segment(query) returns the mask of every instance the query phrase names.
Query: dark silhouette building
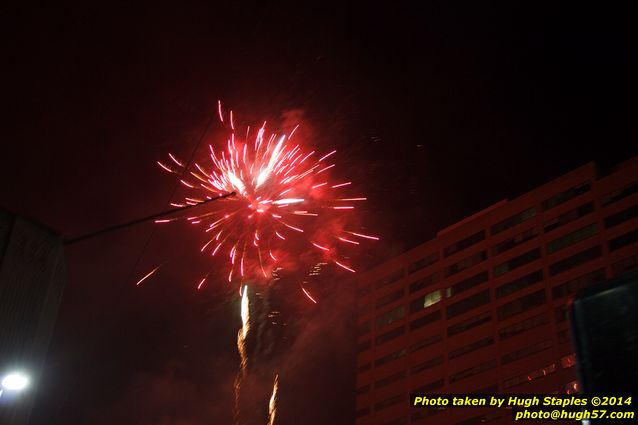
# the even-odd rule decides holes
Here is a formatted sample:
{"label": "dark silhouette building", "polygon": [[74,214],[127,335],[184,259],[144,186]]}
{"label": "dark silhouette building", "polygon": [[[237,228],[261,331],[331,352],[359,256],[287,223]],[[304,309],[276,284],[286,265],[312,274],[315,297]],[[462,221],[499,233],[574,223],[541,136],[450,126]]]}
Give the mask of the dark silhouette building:
{"label": "dark silhouette building", "polygon": [[0,377],[14,370],[21,370],[28,374],[31,382],[29,389],[18,395],[5,391],[0,397],[0,423],[4,425],[27,424],[34,397],[34,393],[50,341],[65,282],[63,243],[60,236],[44,228],[25,219],[0,210]]}
{"label": "dark silhouette building", "polygon": [[435,238],[358,276],[357,378],[356,385],[357,425],[394,425],[425,423],[465,425],[489,423],[511,423],[511,413],[505,409],[481,408],[440,410],[409,408],[409,393],[570,393],[578,390],[574,366],[575,362],[566,315],[569,299],[576,291],[638,267],[638,156],[602,175],[591,162],[513,200],[504,200],[439,232]]}

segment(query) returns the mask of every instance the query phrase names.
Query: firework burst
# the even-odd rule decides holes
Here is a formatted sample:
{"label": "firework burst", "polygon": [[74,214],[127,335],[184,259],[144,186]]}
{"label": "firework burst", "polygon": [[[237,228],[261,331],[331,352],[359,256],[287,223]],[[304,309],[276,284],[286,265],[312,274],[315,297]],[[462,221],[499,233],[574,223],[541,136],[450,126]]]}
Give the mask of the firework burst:
{"label": "firework burst", "polygon": [[[271,270],[287,260],[297,261],[300,252],[312,250],[324,260],[333,263],[348,272],[356,272],[347,257],[341,254],[343,248],[351,248],[378,238],[334,224],[344,222],[341,215],[352,214],[357,203],[367,200],[364,196],[347,194],[351,181],[332,180],[329,175],[336,165],[334,161],[336,149],[322,154],[313,150],[305,151],[300,144],[294,142],[294,134],[298,126],[287,134],[267,133],[265,122],[253,132],[248,128],[240,135],[236,131],[233,113],[225,114],[218,102],[219,119],[230,131],[223,150],[216,149],[210,144],[207,163],[194,163],[192,167],[169,152],[167,161],[157,163],[164,171],[179,175],[181,184],[190,192],[182,201],[170,204],[177,208],[197,206],[226,193],[234,192],[235,196],[222,200],[216,208],[199,207],[200,212],[169,219],[156,220],[156,224],[181,220],[200,227],[207,236],[199,251],[203,253],[227,259],[228,282],[239,281],[248,276],[254,278],[260,275],[267,279]],[[316,302],[306,289],[302,288],[304,293],[311,301]],[[205,276],[197,285],[200,290],[207,280]]]}

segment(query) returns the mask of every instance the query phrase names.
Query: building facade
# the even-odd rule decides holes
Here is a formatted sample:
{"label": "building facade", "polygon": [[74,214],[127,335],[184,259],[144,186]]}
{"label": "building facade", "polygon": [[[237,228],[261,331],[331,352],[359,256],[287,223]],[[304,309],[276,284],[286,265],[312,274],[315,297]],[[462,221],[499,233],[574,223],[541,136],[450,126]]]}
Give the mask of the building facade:
{"label": "building facade", "polygon": [[52,334],[65,283],[65,274],[63,244],[60,236],[23,218],[4,212],[0,209],[0,376],[18,370],[29,375],[31,383],[30,389],[19,394],[13,394],[9,391],[0,392],[0,423],[4,425],[22,425],[27,423],[34,397],[35,388],[45,359]]}
{"label": "building facade", "polygon": [[513,200],[504,200],[460,222],[440,231],[434,239],[380,265],[358,277],[357,379],[356,386],[357,425],[397,425],[424,423],[464,425],[511,423],[511,413],[505,409],[481,408],[439,410],[409,408],[409,394],[417,392],[443,393],[568,393],[576,391],[575,362],[566,314],[569,299],[578,290],[638,267],[638,156],[601,176],[592,162]]}

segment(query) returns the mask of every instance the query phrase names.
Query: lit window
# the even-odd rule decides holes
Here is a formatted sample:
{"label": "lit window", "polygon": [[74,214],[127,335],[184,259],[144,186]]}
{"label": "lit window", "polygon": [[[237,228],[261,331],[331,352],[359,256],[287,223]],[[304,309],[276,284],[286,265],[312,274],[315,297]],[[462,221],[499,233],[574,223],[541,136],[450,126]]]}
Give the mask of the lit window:
{"label": "lit window", "polygon": [[503,382],[503,388],[506,389],[520,384],[538,379],[551,374],[556,371],[556,367],[555,362],[545,367],[532,371],[527,374],[519,375],[515,377],[508,379]]}
{"label": "lit window", "polygon": [[575,354],[570,354],[561,358],[561,365],[564,369],[569,368],[575,366],[576,363]]}
{"label": "lit window", "polygon": [[440,302],[442,298],[441,290],[436,290],[416,299],[410,303],[410,313],[414,313],[418,311],[422,310]]}
{"label": "lit window", "polygon": [[565,392],[568,394],[574,394],[579,392],[580,387],[577,381],[575,380],[574,380],[565,385]]}

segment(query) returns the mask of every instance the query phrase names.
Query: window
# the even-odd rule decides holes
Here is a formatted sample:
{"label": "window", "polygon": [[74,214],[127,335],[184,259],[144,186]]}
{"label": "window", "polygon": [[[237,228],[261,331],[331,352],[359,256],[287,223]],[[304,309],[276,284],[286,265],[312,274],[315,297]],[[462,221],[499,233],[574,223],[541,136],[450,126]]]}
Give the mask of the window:
{"label": "window", "polygon": [[495,410],[464,420],[455,423],[454,425],[477,425],[487,423],[499,418],[502,416],[501,412],[498,410]]}
{"label": "window", "polygon": [[602,250],[600,246],[597,246],[590,248],[552,264],[549,266],[549,270],[550,276],[553,276],[578,266],[601,256],[602,254]]}
{"label": "window", "polygon": [[396,360],[402,357],[406,354],[407,350],[405,349],[406,348],[399,350],[379,358],[375,361],[375,367],[377,367],[388,363],[394,360]]}
{"label": "window", "polygon": [[630,220],[638,216],[638,205],[634,205],[624,210],[612,215],[605,218],[604,222],[606,228],[611,228]]}
{"label": "window", "polygon": [[543,280],[543,274],[542,270],[538,270],[515,280],[508,283],[502,285],[495,289],[496,298],[500,298],[508,295],[533,285]]}
{"label": "window", "polygon": [[532,381],[543,377],[553,373],[556,371],[556,367],[555,362],[542,368],[534,370],[526,374],[521,375],[505,380],[503,384],[504,389],[510,388],[525,382]]}
{"label": "window", "polygon": [[367,321],[363,323],[358,325],[356,331],[356,336],[358,337],[366,334],[371,331],[371,321]]}
{"label": "window", "polygon": [[441,290],[436,290],[418,298],[410,302],[410,313],[414,313],[436,304],[442,300]]}
{"label": "window", "polygon": [[430,285],[436,283],[439,279],[440,275],[437,271],[437,273],[432,274],[410,284],[409,287],[409,293],[413,293],[422,289]]}
{"label": "window", "polygon": [[405,314],[405,307],[406,306],[402,305],[388,312],[377,317],[375,323],[377,329],[381,329],[381,328],[403,318]]}
{"label": "window", "polygon": [[359,343],[358,342],[356,349],[357,353],[359,353],[368,349],[371,347],[371,341],[372,340],[368,339]]}
{"label": "window", "polygon": [[362,316],[366,314],[372,310],[372,308],[371,303],[367,302],[367,303],[360,305],[357,308],[359,315]]}
{"label": "window", "polygon": [[406,425],[407,423],[407,419],[406,417],[402,417],[389,421],[390,422],[385,422],[381,425]]}
{"label": "window", "polygon": [[448,277],[452,275],[467,269],[486,260],[487,256],[486,251],[481,251],[481,252],[471,255],[456,263],[449,266],[445,269],[446,277]]}
{"label": "window", "polygon": [[497,312],[498,320],[504,320],[541,305],[546,302],[545,289],[540,290],[510,302],[498,307]]}
{"label": "window", "polygon": [[525,221],[535,216],[536,214],[536,207],[532,207],[506,219],[493,225],[490,230],[491,234],[494,235],[512,227]]}
{"label": "window", "polygon": [[565,390],[566,394],[573,394],[578,393],[579,389],[578,381],[576,380],[575,380],[565,385]]}
{"label": "window", "polygon": [[410,351],[411,353],[427,347],[442,341],[442,335],[438,334],[436,335],[430,336],[423,339],[415,343],[410,346]]}
{"label": "window", "polygon": [[504,340],[515,336],[527,331],[543,325],[549,323],[549,317],[547,313],[543,313],[524,320],[503,328],[499,330],[499,336],[501,340]]}
{"label": "window", "polygon": [[485,347],[492,345],[494,343],[494,339],[491,337],[487,337],[474,342],[463,346],[455,350],[450,351],[448,356],[449,360],[460,357],[464,355]]}
{"label": "window", "polygon": [[379,308],[401,299],[404,295],[404,289],[400,289],[398,290],[390,293],[384,296],[380,297],[376,300],[376,308]]}
{"label": "window", "polygon": [[411,423],[421,422],[422,421],[429,417],[444,411],[447,409],[444,407],[433,407],[426,409],[421,409],[411,414]]}
{"label": "window", "polygon": [[553,197],[543,201],[542,206],[543,211],[546,211],[559,205],[575,197],[588,192],[591,190],[591,185],[588,183],[584,183],[569,189]]}
{"label": "window", "polygon": [[613,264],[612,268],[614,276],[617,276],[621,274],[637,268],[638,266],[638,254],[625,258]]}
{"label": "window", "polygon": [[399,371],[401,372],[394,373],[386,377],[376,381],[374,384],[375,389],[376,389],[389,385],[402,379],[405,378],[405,371]]}
{"label": "window", "polygon": [[485,271],[471,277],[465,279],[457,283],[446,289],[446,295],[448,298],[463,292],[483,283],[488,280],[488,273],[489,272]]}
{"label": "window", "polygon": [[594,211],[594,202],[587,202],[579,207],[569,211],[559,216],[545,222],[544,227],[545,232],[551,231],[587,215]]}
{"label": "window", "polygon": [[369,407],[365,407],[356,411],[356,414],[355,414],[357,418],[365,416],[369,414],[370,413],[370,409]]}
{"label": "window", "polygon": [[470,394],[493,394],[497,393],[498,389],[498,385],[496,384],[492,384],[490,385],[471,392]]}
{"label": "window", "polygon": [[491,321],[491,312],[485,312],[454,325],[448,327],[447,332],[448,336],[452,336],[463,332]]}
{"label": "window", "polygon": [[487,289],[474,295],[457,302],[449,305],[446,310],[447,319],[450,319],[466,312],[472,309],[477,308],[490,302],[490,298],[489,289]]}
{"label": "window", "polygon": [[589,225],[556,239],[555,239],[547,244],[547,252],[552,253],[595,235],[597,232],[597,227],[595,223]]}
{"label": "window", "polygon": [[599,269],[593,272],[592,272],[558,285],[552,289],[552,294],[554,299],[566,296],[570,294],[575,293],[581,289],[588,287],[597,282],[599,282],[605,279],[605,269]]}
{"label": "window", "polygon": [[365,394],[369,392],[371,388],[371,386],[372,385],[369,384],[365,385],[356,389],[356,395],[360,395]]}
{"label": "window", "polygon": [[484,240],[485,238],[485,231],[483,230],[463,239],[449,246],[444,249],[444,256],[447,257],[462,250],[470,247]]}
{"label": "window", "polygon": [[408,267],[408,274],[413,273],[438,261],[438,253],[433,253],[412,263]]}
{"label": "window", "polygon": [[402,278],[404,274],[402,269],[401,269],[392,273],[377,281],[376,281],[374,285],[375,289],[379,289],[395,282]]}
{"label": "window", "polygon": [[502,364],[507,364],[521,359],[545,350],[552,347],[552,340],[548,339],[528,346],[517,350],[507,354],[502,357]]}
{"label": "window", "polygon": [[437,309],[437,311],[426,315],[414,320],[410,324],[410,330],[414,330],[422,327],[428,324],[438,320],[441,318],[441,311]]}
{"label": "window", "polygon": [[555,323],[559,323],[563,322],[567,320],[568,308],[567,306],[559,306],[561,307],[557,307],[554,311],[555,315]]}
{"label": "window", "polygon": [[490,360],[492,361],[485,362],[476,366],[463,370],[454,374],[450,375],[450,383],[454,383],[471,377],[479,374],[496,367],[496,360]]}
{"label": "window", "polygon": [[613,252],[613,251],[617,250],[634,243],[638,240],[638,228],[632,231],[610,240],[608,243],[609,250]]}
{"label": "window", "polygon": [[569,342],[570,342],[569,332],[567,329],[557,333],[557,338],[559,343],[562,344]]}
{"label": "window", "polygon": [[576,363],[575,354],[570,354],[561,358],[561,366],[565,369],[575,366]]}
{"label": "window", "polygon": [[405,398],[405,394],[400,394],[379,402],[374,405],[374,409],[375,411],[379,411],[397,404],[402,402]]}
{"label": "window", "polygon": [[366,285],[357,289],[357,295],[360,297],[362,297],[370,293],[371,291],[371,285],[369,284],[367,285]]}
{"label": "window", "polygon": [[531,228],[518,234],[495,245],[492,249],[492,254],[497,255],[507,251],[516,247],[538,236],[539,232],[537,228]]}
{"label": "window", "polygon": [[387,332],[376,337],[375,344],[375,345],[379,345],[389,341],[402,335],[405,333],[405,328],[406,327],[402,326],[400,327],[395,329]]}
{"label": "window", "polygon": [[371,363],[367,363],[363,365],[358,367],[357,370],[357,374],[359,374],[367,371],[370,370],[371,366]]}
{"label": "window", "polygon": [[444,386],[444,379],[438,379],[438,380],[428,383],[413,390],[413,393],[424,393],[436,389],[440,388]]}
{"label": "window", "polygon": [[439,365],[443,363],[443,356],[440,355],[433,358],[423,362],[416,365],[410,369],[410,374],[413,375],[417,374],[433,367]]}
{"label": "window", "polygon": [[500,264],[494,267],[494,276],[497,277],[502,275],[512,270],[532,262],[540,258],[541,254],[540,249],[537,248],[532,250],[513,258],[506,262]]}
{"label": "window", "polygon": [[638,180],[618,190],[609,193],[602,197],[602,205],[606,206],[610,205],[631,195],[638,192]]}

